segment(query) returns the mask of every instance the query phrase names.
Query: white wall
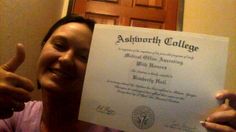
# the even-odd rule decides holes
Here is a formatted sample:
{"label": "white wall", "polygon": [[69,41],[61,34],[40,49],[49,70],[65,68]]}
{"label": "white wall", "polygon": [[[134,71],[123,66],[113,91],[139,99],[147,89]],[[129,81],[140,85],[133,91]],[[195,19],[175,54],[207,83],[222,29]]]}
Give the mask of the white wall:
{"label": "white wall", "polygon": [[[27,77],[36,82],[35,76],[36,70],[36,61],[38,57],[40,50],[40,43],[43,37],[46,33],[50,26],[57,20],[61,17],[64,0],[0,0],[0,59],[0,64],[4,63],[7,60],[14,55],[15,51],[15,44],[19,42],[24,43],[26,50],[26,58],[25,62],[16,72]],[[34,99],[39,99],[40,95],[38,90],[35,90],[32,94]]]}
{"label": "white wall", "polygon": [[236,0],[185,0],[184,18],[183,25],[183,30],[185,31],[192,32],[209,34],[216,35],[225,36],[230,38],[228,64],[226,76],[226,80],[225,87],[229,89],[233,89],[236,90]]}

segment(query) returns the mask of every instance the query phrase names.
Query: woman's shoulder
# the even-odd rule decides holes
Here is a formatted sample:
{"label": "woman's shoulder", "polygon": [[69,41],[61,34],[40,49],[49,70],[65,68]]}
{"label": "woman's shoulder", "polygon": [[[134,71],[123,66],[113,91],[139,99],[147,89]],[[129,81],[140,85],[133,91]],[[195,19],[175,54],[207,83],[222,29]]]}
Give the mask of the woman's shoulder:
{"label": "woman's shoulder", "polygon": [[21,112],[28,113],[30,114],[31,112],[32,114],[36,112],[40,112],[38,113],[42,112],[43,104],[42,106],[42,101],[30,101],[26,103],[25,102],[25,107],[23,111]]}
{"label": "woman's shoulder", "polygon": [[25,102],[25,107],[23,111],[19,112],[15,112],[13,116],[16,126],[16,130],[35,130],[35,128],[38,128],[40,123],[42,112],[43,106],[41,101],[30,101],[26,103]]}

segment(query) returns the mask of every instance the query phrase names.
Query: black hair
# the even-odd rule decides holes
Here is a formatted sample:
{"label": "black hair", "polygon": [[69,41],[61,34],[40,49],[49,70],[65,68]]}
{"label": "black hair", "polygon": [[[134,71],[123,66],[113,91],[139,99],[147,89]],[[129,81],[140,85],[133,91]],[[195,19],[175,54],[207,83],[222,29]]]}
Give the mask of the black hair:
{"label": "black hair", "polygon": [[89,19],[87,19],[83,17],[82,17],[74,14],[68,15],[62,18],[55,23],[49,30],[45,36],[41,43],[42,48],[46,42],[57,28],[63,25],[71,22],[75,22],[85,24],[93,33],[95,22],[96,21]]}

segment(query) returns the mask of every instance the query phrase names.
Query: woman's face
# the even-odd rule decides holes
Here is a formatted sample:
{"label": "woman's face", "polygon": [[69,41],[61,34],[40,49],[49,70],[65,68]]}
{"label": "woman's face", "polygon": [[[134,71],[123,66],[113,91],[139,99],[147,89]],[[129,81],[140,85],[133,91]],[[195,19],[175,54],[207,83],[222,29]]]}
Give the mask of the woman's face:
{"label": "woman's face", "polygon": [[54,32],[45,44],[41,52],[38,62],[38,79],[41,87],[47,90],[58,92],[68,92],[81,91],[85,73],[85,72],[89,51],[92,34],[88,27],[84,24],[72,22],[61,26]]}

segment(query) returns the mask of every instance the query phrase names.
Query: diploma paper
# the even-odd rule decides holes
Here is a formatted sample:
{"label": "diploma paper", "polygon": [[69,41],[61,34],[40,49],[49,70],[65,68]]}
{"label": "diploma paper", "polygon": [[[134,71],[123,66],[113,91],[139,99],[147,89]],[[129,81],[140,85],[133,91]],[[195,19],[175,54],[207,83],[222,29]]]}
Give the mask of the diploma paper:
{"label": "diploma paper", "polygon": [[206,130],[200,125],[199,121],[204,120],[207,116],[218,104],[215,98],[216,92],[223,89],[227,58],[228,39],[220,37],[181,32],[151,29],[117,26],[103,25],[97,24],[93,36],[82,96],[79,119],[85,121],[109,127],[132,132],[137,132],[141,131],[148,132],[205,132]]}

